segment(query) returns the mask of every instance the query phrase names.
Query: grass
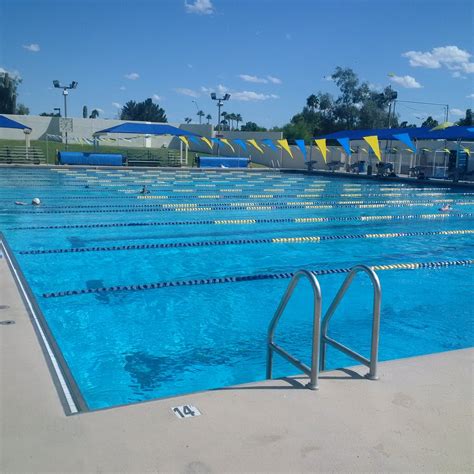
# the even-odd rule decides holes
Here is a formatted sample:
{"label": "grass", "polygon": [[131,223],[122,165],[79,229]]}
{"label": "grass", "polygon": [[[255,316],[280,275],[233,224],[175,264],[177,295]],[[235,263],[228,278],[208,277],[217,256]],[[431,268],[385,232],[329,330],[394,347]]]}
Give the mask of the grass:
{"label": "grass", "polygon": [[[132,148],[112,146],[101,144],[95,149],[93,145],[70,143],[68,146],[68,151],[73,151],[90,153],[94,152],[105,153],[115,153],[125,155],[129,152],[136,153],[150,151],[153,155],[157,155],[166,159],[168,152],[168,148]],[[45,156],[47,164],[57,164],[56,158],[59,151],[66,151],[65,144],[55,141],[31,140],[30,146],[41,150]],[[25,145],[24,140],[12,140],[0,139],[0,147],[8,146],[11,147],[20,147]],[[187,166],[193,166],[196,154],[198,154],[189,150],[188,155]],[[264,165],[257,164],[253,162],[249,164],[251,168],[265,168]],[[207,154],[203,153],[199,153],[200,156],[210,156]],[[172,150],[178,152],[180,150]]]}

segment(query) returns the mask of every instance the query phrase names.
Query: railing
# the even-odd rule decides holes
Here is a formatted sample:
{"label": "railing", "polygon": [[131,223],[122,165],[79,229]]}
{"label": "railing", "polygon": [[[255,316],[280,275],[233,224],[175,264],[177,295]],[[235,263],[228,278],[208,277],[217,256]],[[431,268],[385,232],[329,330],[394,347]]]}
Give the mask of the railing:
{"label": "railing", "polygon": [[[364,265],[358,265],[353,268],[344,281],[323,319],[321,331],[321,370],[325,370],[327,344],[332,346],[370,368],[367,377],[372,380],[377,380],[378,345],[379,339],[381,296],[381,289],[380,282],[375,272],[370,268]],[[328,336],[329,323],[335,311],[357,273],[364,272],[369,275],[373,286],[373,315],[370,359],[366,358],[333,339]]]}
{"label": "railing", "polygon": [[[267,379],[272,379],[273,357],[273,352],[277,353],[309,376],[310,380],[308,387],[313,390],[318,390],[319,364],[320,329],[321,315],[321,292],[319,283],[315,275],[309,271],[305,270],[299,270],[292,278],[269,326],[267,340],[267,369],[266,373]],[[311,368],[288,353],[274,342],[274,334],[278,323],[288,302],[292,295],[294,290],[298,283],[303,278],[309,279],[313,292],[313,328],[312,349]]]}

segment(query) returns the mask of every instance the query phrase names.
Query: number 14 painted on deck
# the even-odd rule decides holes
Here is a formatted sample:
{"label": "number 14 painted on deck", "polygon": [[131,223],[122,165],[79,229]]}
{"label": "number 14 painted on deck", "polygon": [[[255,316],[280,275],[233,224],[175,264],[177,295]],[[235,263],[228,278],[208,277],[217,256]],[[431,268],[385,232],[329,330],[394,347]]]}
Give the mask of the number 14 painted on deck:
{"label": "number 14 painted on deck", "polygon": [[178,418],[185,418],[199,416],[201,415],[200,411],[195,407],[191,405],[184,405],[182,406],[174,407],[171,409],[175,414]]}

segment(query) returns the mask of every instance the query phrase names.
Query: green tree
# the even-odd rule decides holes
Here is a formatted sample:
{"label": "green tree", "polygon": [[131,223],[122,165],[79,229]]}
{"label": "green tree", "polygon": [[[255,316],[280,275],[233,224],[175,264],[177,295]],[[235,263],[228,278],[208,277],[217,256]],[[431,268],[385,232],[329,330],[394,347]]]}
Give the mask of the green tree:
{"label": "green tree", "polygon": [[95,119],[99,117],[99,111],[97,109],[93,109],[90,116],[88,117],[91,119]]}
{"label": "green tree", "polygon": [[457,125],[462,126],[473,126],[474,124],[472,109],[468,108],[470,109],[467,109],[465,114],[465,118],[461,119],[457,122]]}
{"label": "green tree", "polygon": [[139,121],[160,122],[167,122],[167,118],[164,109],[157,104],[153,102],[151,98],[149,98],[142,102],[128,101],[121,110],[120,117],[121,120]]}
{"label": "green tree", "polygon": [[212,121],[212,116],[209,114],[208,113],[206,117],[205,117],[207,121],[207,124],[211,123],[210,122],[211,119]]}
{"label": "green tree", "polygon": [[306,104],[309,109],[314,113],[319,103],[318,98],[315,94],[311,94],[306,100]]}
{"label": "green tree", "polygon": [[199,118],[199,124],[203,123],[202,122],[202,117],[206,116],[205,115],[205,113],[201,110],[200,109],[197,113],[197,114]]}
{"label": "green tree", "polygon": [[421,125],[421,127],[424,127],[433,128],[439,125],[439,122],[431,117],[430,115]]}
{"label": "green tree", "polygon": [[409,124],[408,121],[402,121],[399,125],[400,128],[416,128],[416,125],[414,124]]}
{"label": "green tree", "polygon": [[267,131],[267,129],[263,127],[258,126],[255,122],[249,122],[251,121],[247,122],[243,125],[241,127],[241,131],[250,131],[254,132],[261,131]]}
{"label": "green tree", "polygon": [[239,128],[239,122],[242,122],[242,118],[241,114],[236,114],[235,118],[237,131]]}
{"label": "green tree", "polygon": [[11,76],[8,72],[2,72],[0,75],[0,113],[7,114],[14,114],[17,109],[16,103],[17,97],[17,89],[19,85],[22,82],[20,77]]}
{"label": "green tree", "polygon": [[88,116],[88,109],[86,105],[84,105],[83,108],[83,118],[87,118]]}
{"label": "green tree", "polygon": [[28,107],[23,104],[19,103],[17,106],[16,110],[16,114],[21,115],[29,115],[30,112]]}
{"label": "green tree", "polygon": [[48,113],[44,112],[40,114],[39,115],[39,116],[48,117],[60,117],[60,114],[58,113]]}

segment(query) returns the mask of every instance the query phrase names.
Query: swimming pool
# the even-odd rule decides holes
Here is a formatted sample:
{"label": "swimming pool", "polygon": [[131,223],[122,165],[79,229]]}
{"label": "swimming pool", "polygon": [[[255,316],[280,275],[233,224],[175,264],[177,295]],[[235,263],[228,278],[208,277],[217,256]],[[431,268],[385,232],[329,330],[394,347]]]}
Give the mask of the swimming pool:
{"label": "swimming pool", "polygon": [[[378,272],[383,290],[379,360],[399,358],[472,346],[472,238],[474,211],[474,193],[463,189],[269,172],[194,171],[0,168],[0,226],[22,270],[86,404],[91,410],[265,379],[266,329],[294,271],[304,268],[316,271],[322,288],[324,313],[351,266],[362,263],[381,267]],[[352,286],[334,318],[330,331],[337,339],[367,355],[370,348],[370,281],[360,276]],[[277,341],[308,364],[311,346],[310,286],[303,282],[296,290],[277,331]],[[354,361],[328,348],[328,368],[354,365]],[[295,374],[295,368],[276,357],[275,376]],[[41,207],[15,206],[14,201],[29,201],[37,195],[42,201]],[[439,213],[437,208],[449,201],[455,210],[450,214]],[[143,184],[149,188],[150,194],[138,194]]]}

